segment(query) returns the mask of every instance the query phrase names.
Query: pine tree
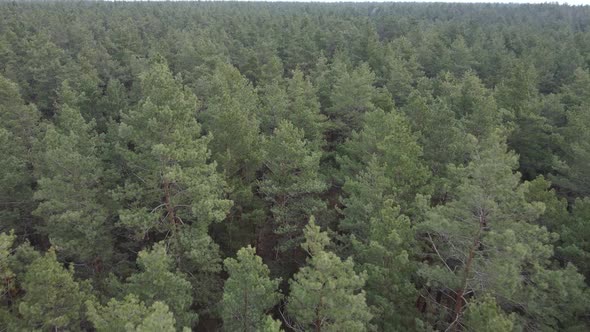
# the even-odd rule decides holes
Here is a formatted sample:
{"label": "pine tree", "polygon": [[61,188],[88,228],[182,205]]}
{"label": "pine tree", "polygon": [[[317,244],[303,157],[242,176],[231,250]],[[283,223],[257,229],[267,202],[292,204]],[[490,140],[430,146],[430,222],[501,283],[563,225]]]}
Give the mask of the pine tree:
{"label": "pine tree", "polygon": [[450,179],[448,178],[447,165],[461,163],[468,153],[473,142],[465,131],[464,126],[448,104],[443,100],[433,98],[428,92],[424,95],[416,92],[409,96],[407,104],[402,109],[406,115],[413,131],[419,134],[418,141],[423,150],[423,156],[424,162],[432,173],[432,180],[433,190],[432,201],[445,201],[450,185]]}
{"label": "pine tree", "polygon": [[12,272],[9,266],[9,256],[11,252],[14,241],[16,237],[13,233],[8,234],[4,233],[0,233],[0,280],[2,280],[0,283],[0,302],[4,301],[13,285],[14,272]]}
{"label": "pine tree", "polygon": [[197,102],[195,97],[184,89],[179,81],[173,78],[165,63],[156,61],[141,77],[141,83],[143,98],[137,107],[124,112],[118,129],[121,142],[118,147],[125,162],[125,171],[130,174],[118,197],[128,200],[127,208],[119,212],[122,224],[143,235],[153,229],[164,231],[171,230],[181,225],[189,225],[205,231],[210,222],[222,220],[230,204],[227,200],[221,199],[223,183],[215,171],[215,164],[206,163],[209,157],[207,146],[209,138],[201,136],[201,129],[195,118]]}
{"label": "pine tree", "polygon": [[509,332],[514,331],[514,316],[508,316],[498,307],[493,297],[489,296],[484,296],[468,304],[465,314],[465,321],[464,326],[466,330],[470,331],[499,332]]}
{"label": "pine tree", "polygon": [[304,138],[304,132],[287,121],[281,121],[273,136],[265,142],[263,154],[264,164],[267,171],[259,185],[260,191],[270,203],[274,224],[274,233],[280,236],[276,250],[281,251],[296,248],[302,237],[301,229],[306,220],[315,212],[325,207],[324,203],[316,196],[326,189],[326,185],[319,175],[320,159],[321,154],[316,147]]}
{"label": "pine tree", "polygon": [[84,318],[84,302],[89,298],[90,286],[84,282],[80,283],[75,280],[73,266],[66,270],[56,259],[55,249],[50,249],[44,256],[37,259],[29,266],[22,280],[22,288],[26,292],[18,306],[18,310],[22,317],[24,326],[29,330],[77,330],[81,329],[81,323]]}
{"label": "pine tree", "polygon": [[163,243],[158,243],[150,250],[145,250],[140,252],[138,258],[137,263],[142,270],[128,278],[126,286],[128,292],[135,295],[147,305],[152,306],[158,301],[168,305],[176,320],[180,326],[192,326],[198,318],[198,315],[190,310],[193,302],[192,295],[192,288],[191,284],[181,272],[174,269],[172,257],[168,255],[166,247]]}
{"label": "pine tree", "polygon": [[34,178],[32,170],[32,166],[35,156],[33,146],[40,133],[40,116],[34,106],[25,104],[19,93],[18,86],[0,75],[0,152],[3,156],[0,161],[0,167],[2,171],[0,175],[0,219],[2,220],[1,231],[9,231],[13,229],[19,234],[32,233],[34,221],[31,212],[35,207],[35,202],[33,198],[33,192]]}
{"label": "pine tree", "polygon": [[390,46],[387,50],[388,54],[385,60],[384,66],[380,67],[373,67],[375,71],[380,69],[384,71],[383,76],[385,85],[389,91],[393,96],[396,105],[400,106],[404,105],[413,89],[414,79],[411,69],[412,64],[407,61]]}
{"label": "pine tree", "polygon": [[52,40],[47,31],[41,31],[25,40],[24,52],[21,62],[22,70],[17,81],[24,87],[23,92],[23,97],[29,102],[33,103],[38,106],[39,110],[47,115],[53,114],[53,106],[57,99],[57,93],[62,81],[66,75],[65,54],[64,50],[59,48]]}
{"label": "pine tree", "polygon": [[[168,311],[168,307],[162,302],[155,302],[152,306],[153,310],[143,321],[141,324],[134,329],[127,327],[128,332],[156,331],[164,331],[169,332],[175,331],[174,326],[175,322],[173,315]],[[186,327],[185,327],[181,330],[184,332],[188,332],[192,330]]]}
{"label": "pine tree", "polygon": [[456,77],[448,73],[441,74],[438,84],[438,95],[455,113],[456,118],[460,119],[466,132],[478,138],[489,136],[496,130],[501,127],[505,111],[500,110],[491,91],[486,88],[479,77],[473,71],[467,71],[462,77]]}
{"label": "pine tree", "polygon": [[102,187],[104,172],[99,153],[99,138],[94,131],[94,122],[87,123],[82,117],[79,111],[63,104],[58,113],[54,125],[48,125],[44,137],[40,142],[41,155],[37,164],[38,186],[34,196],[40,203],[34,213],[46,222],[41,228],[54,246],[58,247],[63,256],[78,261],[99,264],[103,261],[108,261],[112,255],[111,216],[104,203],[107,189]]}
{"label": "pine tree", "polygon": [[280,121],[288,118],[289,98],[284,87],[284,81],[273,80],[272,82],[257,88],[260,98],[260,107],[258,108],[257,117],[260,122],[261,133],[270,136],[277,127]]}
{"label": "pine tree", "polygon": [[146,72],[141,75],[141,89],[143,97],[137,106],[123,113],[118,128],[119,139],[118,150],[124,162],[121,172],[127,175],[124,184],[115,193],[115,199],[123,202],[123,208],[119,212],[120,224],[133,232],[138,240],[153,235],[157,238],[166,237],[170,245],[171,254],[182,271],[190,275],[196,303],[207,308],[221,296],[221,280],[218,274],[221,268],[219,249],[208,234],[210,223],[224,220],[232,201],[222,198],[225,183],[216,170],[216,164],[208,162],[210,154],[207,148],[210,137],[201,135],[201,128],[195,117],[197,102],[195,96],[184,88],[179,80],[173,77],[163,60],[157,59]]}
{"label": "pine tree", "polygon": [[[288,120],[296,127],[304,131],[305,139],[320,146],[324,143],[324,132],[327,127],[326,117],[320,113],[320,104],[316,95],[316,90],[309,78],[306,78],[301,70],[297,69],[292,72],[292,77],[284,81],[275,81],[260,88],[261,98],[261,109],[258,116],[261,120],[261,127],[264,134],[271,135],[274,130],[282,120]],[[285,89],[281,84],[287,85]]]}
{"label": "pine tree", "polygon": [[416,250],[415,236],[408,217],[400,213],[400,209],[390,191],[392,183],[384,167],[372,160],[366,168],[354,178],[346,181],[344,191],[349,196],[343,200],[345,207],[343,211],[344,217],[339,227],[351,236],[350,242],[357,269],[367,271],[367,302],[375,312],[375,323],[380,331],[411,329],[415,315],[414,307],[417,291],[411,281],[416,270],[417,266],[412,260]]}
{"label": "pine tree", "polygon": [[224,261],[225,268],[229,274],[229,278],[225,281],[222,305],[222,315],[224,322],[224,329],[227,331],[258,331],[268,324],[266,321],[266,314],[271,308],[277,304],[281,296],[277,291],[279,280],[277,279],[273,280],[268,277],[270,272],[267,266],[263,264],[262,259],[256,255],[254,248],[249,246],[239,250],[236,259],[228,258]]}
{"label": "pine tree", "polygon": [[299,69],[292,72],[292,78],[288,79],[286,92],[289,100],[285,119],[290,121],[296,127],[303,130],[305,139],[320,146],[323,145],[324,139],[323,134],[326,127],[326,117],[320,113],[320,105],[316,95],[315,90],[309,78],[305,78],[303,74]]}
{"label": "pine tree", "polygon": [[258,331],[261,332],[283,332],[283,330],[281,327],[281,322],[277,320],[275,320],[270,316],[266,316],[266,317]]}
{"label": "pine tree", "polygon": [[320,231],[320,227],[316,225],[313,216],[305,229],[305,242],[301,245],[309,255],[306,266],[302,267],[293,277],[290,281],[290,294],[287,300],[286,308],[289,315],[295,321],[291,324],[296,331],[367,331],[369,327],[369,322],[372,317],[365,301],[365,294],[362,290],[366,279],[366,274],[357,274],[354,270],[354,264],[351,258],[343,261],[333,253],[326,251],[325,247],[329,244],[329,239],[326,233]]}
{"label": "pine tree", "polygon": [[111,332],[156,331],[171,332],[175,332],[175,320],[167,305],[162,302],[157,301],[148,307],[134,295],[130,294],[122,300],[111,299],[106,306],[102,306],[91,301],[86,301],[87,311],[87,315],[97,332]]}
{"label": "pine tree", "polygon": [[590,195],[590,171],[587,166],[590,162],[590,133],[587,129],[590,125],[590,112],[588,112],[589,103],[575,108],[567,113],[567,126],[563,129],[565,142],[568,142],[564,148],[565,152],[564,161],[556,165],[557,174],[552,179],[555,184],[559,186],[561,191],[565,192],[567,195],[580,197]]}
{"label": "pine tree", "polygon": [[213,135],[210,145],[212,156],[228,180],[241,179],[247,183],[251,182],[259,165],[259,124],[255,114],[258,104],[258,99],[255,91],[246,78],[242,76],[236,68],[227,64],[219,64],[213,74],[211,81],[211,94],[207,100],[205,109],[202,115],[204,129]]}
{"label": "pine tree", "polygon": [[[512,153],[506,152],[505,140],[496,133],[488,139],[481,141],[471,155],[471,160],[467,165],[454,168],[455,176],[459,183],[450,203],[432,208],[427,214],[425,222],[419,224],[418,230],[430,248],[426,254],[427,258],[419,273],[427,283],[422,295],[428,303],[421,310],[434,313],[441,318],[435,322],[435,328],[455,328],[463,323],[465,303],[485,292],[494,297],[502,306],[511,304],[523,309],[525,325],[534,329],[550,326],[555,329],[559,321],[566,322],[580,313],[580,297],[585,291],[579,275],[572,267],[561,270],[551,270],[548,262],[553,253],[552,242],[556,237],[545,229],[534,224],[536,219],[544,212],[544,204],[540,202],[529,202],[526,198],[527,186],[520,183],[520,174],[513,172],[517,165],[517,157]],[[549,291],[548,285],[561,289],[567,287],[578,290],[574,293],[557,293]],[[562,310],[550,304],[563,301],[571,302],[572,306]],[[555,284],[560,277],[564,285]],[[544,308],[539,307],[537,303],[545,303]]]}
{"label": "pine tree", "polygon": [[[404,213],[408,213],[415,200],[416,193],[428,193],[427,183],[429,178],[429,172],[421,159],[422,149],[417,142],[417,136],[411,131],[408,121],[402,114],[394,112],[388,113],[378,110],[365,114],[365,123],[361,131],[353,133],[350,139],[341,147],[339,161],[341,172],[341,179],[352,178],[372,163],[372,167],[381,167],[388,184],[382,184],[383,194],[388,195],[399,203]],[[359,218],[355,223],[360,224],[364,222],[363,218]]]}
{"label": "pine tree", "polygon": [[261,166],[260,147],[259,121],[256,117],[258,98],[254,89],[245,77],[234,67],[228,64],[218,64],[210,81],[210,95],[203,110],[200,114],[203,124],[203,128],[213,136],[209,145],[212,153],[212,159],[217,162],[218,169],[224,176],[225,181],[228,185],[228,198],[235,202],[223,225],[226,229],[228,250],[233,251],[251,240],[253,236],[255,223],[261,218],[263,202],[254,195],[253,187],[256,182],[256,172]]}
{"label": "pine tree", "polygon": [[470,69],[474,67],[476,63],[470,49],[467,45],[465,40],[461,35],[452,42],[450,46],[449,55],[451,62],[450,71],[457,76],[461,76]]}
{"label": "pine tree", "polygon": [[362,124],[363,114],[376,108],[373,101],[377,91],[373,85],[375,80],[375,75],[370,69],[368,65],[364,64],[357,68],[350,70],[337,71],[334,69],[338,75],[333,84],[330,96],[330,107],[324,111],[328,116],[332,126],[329,131],[328,136],[328,141],[333,144],[341,143],[350,135],[352,131],[361,129]]}
{"label": "pine tree", "polygon": [[129,107],[129,101],[128,92],[121,82],[116,79],[112,79],[107,82],[104,94],[98,101],[96,107],[99,114],[95,116],[98,120],[99,131],[103,132],[107,131],[109,123],[118,121],[120,117],[121,112],[125,110]]}
{"label": "pine tree", "polygon": [[572,207],[571,215],[561,223],[557,229],[560,235],[560,243],[558,247],[556,256],[560,259],[573,263],[586,278],[587,284],[590,279],[590,226],[587,221],[590,217],[590,198],[586,197],[576,199]]}

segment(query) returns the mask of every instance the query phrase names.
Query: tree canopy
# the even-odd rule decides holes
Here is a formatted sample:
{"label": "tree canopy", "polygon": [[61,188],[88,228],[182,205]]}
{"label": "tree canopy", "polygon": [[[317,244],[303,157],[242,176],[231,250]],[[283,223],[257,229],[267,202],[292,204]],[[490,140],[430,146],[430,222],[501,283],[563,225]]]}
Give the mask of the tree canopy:
{"label": "tree canopy", "polygon": [[68,1],[0,1],[0,331],[555,331],[590,331],[590,39],[590,6],[539,4],[200,2]]}

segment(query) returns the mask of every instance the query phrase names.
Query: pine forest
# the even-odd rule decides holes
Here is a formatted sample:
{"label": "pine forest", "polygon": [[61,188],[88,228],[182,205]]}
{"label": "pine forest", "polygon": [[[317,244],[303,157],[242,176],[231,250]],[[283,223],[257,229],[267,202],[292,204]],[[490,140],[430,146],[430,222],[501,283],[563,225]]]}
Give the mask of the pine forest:
{"label": "pine forest", "polygon": [[202,2],[0,1],[0,331],[186,332],[191,331],[261,332],[530,331],[590,332],[590,6],[533,4]]}

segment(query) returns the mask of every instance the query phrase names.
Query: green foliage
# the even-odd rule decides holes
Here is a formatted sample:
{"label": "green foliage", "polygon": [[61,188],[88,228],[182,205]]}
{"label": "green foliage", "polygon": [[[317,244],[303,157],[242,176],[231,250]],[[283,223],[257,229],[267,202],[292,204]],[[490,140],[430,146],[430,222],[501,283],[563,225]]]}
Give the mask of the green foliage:
{"label": "green foliage", "polygon": [[12,250],[13,243],[15,239],[15,237],[13,233],[8,234],[4,233],[0,233],[0,280],[3,280],[0,284],[0,293],[1,295],[0,300],[4,300],[7,296],[7,292],[12,288],[14,274],[9,267],[9,256]]}
{"label": "green foliage", "polygon": [[203,115],[204,129],[213,135],[210,145],[213,157],[229,181],[241,180],[251,182],[259,162],[259,122],[255,117],[255,111],[258,105],[258,100],[255,92],[248,80],[233,66],[220,63],[214,72],[211,82],[211,94],[207,101],[207,107]]}
{"label": "green foliage", "polygon": [[196,98],[184,89],[179,80],[174,79],[165,63],[156,62],[141,77],[141,89],[144,97],[136,108],[132,108],[123,114],[118,130],[121,141],[119,146],[121,154],[125,162],[124,170],[132,175],[125,183],[116,197],[127,201],[126,208],[120,212],[121,223],[142,236],[152,229],[163,231],[169,230],[181,222],[199,223],[199,228],[205,229],[210,222],[222,220],[231,203],[220,197],[223,189],[223,181],[215,171],[215,164],[208,163],[209,153],[207,146],[209,138],[200,134],[200,127],[195,118]]}
{"label": "green foliage", "polygon": [[105,306],[98,305],[91,301],[86,301],[88,319],[89,318],[97,332],[105,331],[122,332],[145,331],[157,331],[172,332],[176,331],[175,326],[175,320],[173,315],[169,310],[167,305],[157,301],[147,308],[144,303],[139,301],[137,297],[133,295],[128,295],[121,301],[112,298]]}
{"label": "green foliage", "polygon": [[0,152],[3,156],[0,161],[0,167],[2,171],[0,175],[0,217],[2,221],[0,230],[7,231],[13,229],[19,234],[31,231],[33,221],[29,213],[34,209],[33,190],[34,178],[31,169],[31,165],[35,157],[33,150],[33,145],[39,134],[39,123],[40,117],[35,107],[25,104],[20,95],[18,86],[0,75]]}
{"label": "green foliage", "polygon": [[209,83],[210,89],[206,108],[199,113],[203,123],[203,127],[212,137],[210,144],[213,159],[217,162],[218,169],[224,176],[225,181],[228,185],[228,196],[234,204],[226,219],[225,227],[227,233],[228,251],[234,251],[234,247],[242,245],[253,237],[254,231],[247,232],[245,225],[251,230],[262,213],[262,201],[253,194],[253,186],[256,182],[256,172],[260,167],[261,161],[259,124],[260,120],[255,117],[258,105],[258,98],[254,89],[249,81],[234,66],[219,63]]}
{"label": "green foliage", "polygon": [[[350,139],[342,146],[341,157],[338,159],[342,174],[346,178],[351,178],[347,186],[351,187],[355,186],[353,177],[367,167],[374,168],[371,172],[379,172],[383,174],[380,182],[375,184],[381,187],[378,194],[386,195],[402,203],[404,212],[409,211],[413,203],[416,193],[428,193],[427,183],[430,175],[421,158],[422,154],[422,147],[418,144],[416,135],[412,132],[407,120],[402,114],[394,112],[388,113],[378,110],[366,114],[364,127],[361,131],[353,133]],[[351,223],[362,224],[363,216],[353,221],[344,220],[344,224]],[[352,192],[354,188],[347,188],[345,183],[345,191]]]}
{"label": "green foliage", "polygon": [[222,315],[224,322],[224,330],[229,331],[258,331],[262,329],[277,330],[281,323],[276,327],[275,321],[268,322],[266,314],[278,302],[281,297],[277,290],[279,279],[273,280],[269,278],[269,269],[256,254],[254,248],[249,246],[239,250],[236,259],[228,258],[223,262],[229,275],[225,283],[222,305]]}
{"label": "green foliage", "polygon": [[325,248],[329,243],[328,235],[320,230],[312,217],[305,229],[305,241],[301,246],[310,256],[307,261],[307,265],[301,268],[290,281],[290,294],[287,300],[287,312],[294,320],[293,326],[296,330],[335,331],[367,331],[369,321],[372,317],[366,304],[364,291],[362,291],[366,278],[366,273],[358,274],[354,271],[354,264],[351,258],[343,261],[333,253],[326,251]]}
{"label": "green foliage", "polygon": [[[558,274],[578,292],[583,292],[584,286],[576,281],[582,278],[573,269],[549,270],[548,260],[554,252],[551,244],[557,236],[534,224],[535,220],[544,212],[545,206],[540,202],[528,202],[526,198],[527,186],[519,183],[520,174],[512,172],[517,164],[516,155],[506,152],[506,146],[501,137],[492,137],[481,142],[471,156],[471,161],[466,166],[457,168],[459,182],[454,199],[445,205],[433,208],[427,215],[425,222],[419,225],[419,230],[430,247],[429,258],[418,273],[424,278],[429,289],[449,293],[446,303],[441,310],[451,317],[451,325],[460,323],[466,294],[485,292],[508,302],[515,302],[526,309],[525,319],[536,328],[555,326],[555,320],[565,319],[569,315],[575,316],[580,309],[572,304],[570,311],[557,313],[548,302],[577,301],[568,299],[569,293],[548,292],[549,288],[534,287],[538,282],[553,283]],[[544,303],[544,309],[538,308],[538,303]]]}
{"label": "green foliage", "polygon": [[270,203],[275,225],[274,232],[282,237],[276,249],[283,251],[297,247],[302,237],[301,229],[310,215],[324,208],[325,204],[319,199],[318,194],[327,188],[319,173],[321,154],[316,147],[304,138],[304,132],[287,121],[282,121],[274,132],[273,136],[264,142],[263,160],[267,172],[259,185],[260,191]]}
{"label": "green foliage", "polygon": [[[155,3],[0,2],[0,331],[87,330],[154,331],[225,329],[267,331],[293,330],[384,331],[481,330],[589,331],[589,299],[590,137],[590,7],[553,4],[513,5],[372,3],[336,4],[186,2]],[[311,225],[303,248],[305,225],[314,214],[335,241]]]}
{"label": "green foliage", "polygon": [[441,74],[438,93],[450,108],[461,121],[465,131],[478,138],[484,138],[493,134],[498,128],[502,127],[502,118],[505,112],[499,109],[493,96],[491,91],[486,88],[479,77],[473,71],[468,71],[463,76],[458,77],[448,74]]}
{"label": "green foliage", "polygon": [[336,143],[341,143],[350,135],[353,130],[359,130],[362,126],[362,118],[364,113],[374,110],[373,100],[377,92],[373,85],[375,80],[375,75],[370,69],[368,65],[364,64],[351,70],[344,65],[333,64],[333,69],[335,73],[336,77],[333,84],[330,96],[330,102],[331,106],[325,111],[331,122],[331,127],[328,137],[328,141]]}
{"label": "green foliage", "polygon": [[305,139],[319,145],[323,145],[324,138],[323,134],[326,124],[326,117],[320,113],[320,105],[313,86],[309,79],[304,77],[303,73],[299,69],[292,72],[292,78],[287,81],[287,87],[286,91],[289,101],[285,119],[290,121],[296,127],[303,130]]}
{"label": "green foliage", "polygon": [[[142,98],[137,106],[123,113],[118,129],[119,138],[118,149],[124,162],[123,171],[131,175],[115,194],[115,198],[124,201],[123,209],[119,211],[120,224],[129,229],[140,239],[151,233],[171,236],[170,245],[171,254],[180,269],[191,276],[196,303],[208,305],[221,295],[220,279],[216,274],[220,268],[219,250],[208,234],[208,227],[213,222],[223,220],[231,205],[231,201],[223,198],[225,182],[216,171],[216,163],[209,163],[210,153],[207,147],[210,137],[201,135],[201,128],[195,117],[197,102],[195,96],[184,88],[179,80],[174,78],[165,64],[157,59],[141,77]],[[193,319],[176,317],[180,323],[189,327]],[[183,305],[168,304],[176,315]]]}
{"label": "green foliage", "polygon": [[112,255],[112,240],[109,213],[104,204],[104,199],[107,195],[102,186],[104,173],[98,150],[100,142],[94,130],[94,123],[86,123],[79,112],[65,104],[59,111],[55,125],[49,125],[43,139],[39,142],[41,154],[37,165],[38,179],[38,187],[34,196],[40,203],[34,213],[47,223],[41,228],[47,235],[53,246],[57,247],[62,255],[80,261],[108,261]]}
{"label": "green foliage", "polygon": [[557,229],[561,235],[560,240],[560,244],[557,249],[557,257],[574,264],[586,278],[587,281],[590,276],[590,225],[587,223],[590,218],[590,198],[577,199],[574,203],[572,209],[571,216],[560,223]]}
{"label": "green foliage", "polygon": [[497,305],[493,297],[489,296],[484,296],[470,303],[466,309],[464,325],[468,331],[482,331],[489,332],[496,331],[509,332],[514,331],[514,318],[505,314]]}
{"label": "green foliage", "polygon": [[451,186],[447,164],[458,164],[463,162],[471,147],[474,143],[470,136],[466,133],[463,123],[456,116],[446,101],[438,99],[434,100],[429,93],[424,96],[414,93],[409,98],[408,102],[403,110],[407,116],[413,130],[419,134],[418,142],[423,149],[423,156],[424,162],[429,168],[432,174],[433,192],[433,201],[441,201],[445,199]]}
{"label": "green foliage", "polygon": [[368,276],[366,289],[368,302],[375,308],[377,313],[375,321],[382,329],[406,329],[413,324],[411,317],[415,316],[414,308],[411,304],[416,301],[416,287],[411,281],[416,269],[416,264],[412,261],[415,250],[413,238],[414,233],[410,226],[410,219],[400,214],[397,208],[389,206],[391,202],[387,200],[379,218],[371,219],[372,227],[371,235],[367,242],[353,242],[359,267],[367,270]]}
{"label": "green foliage", "polygon": [[[168,255],[166,247],[163,243],[158,243],[149,251],[145,250],[139,253],[137,263],[142,270],[128,278],[126,288],[129,293],[135,295],[147,305],[151,306],[158,302],[168,305],[176,320],[180,326],[192,326],[199,317],[189,310],[193,301],[191,292],[192,288],[191,284],[181,272],[173,270],[173,259]],[[162,314],[160,309],[158,315]]]}
{"label": "green foliage", "polygon": [[557,166],[558,175],[554,177],[554,182],[570,195],[581,196],[586,196],[590,195],[589,171],[587,166],[590,162],[590,134],[588,130],[590,123],[590,113],[587,108],[590,107],[590,103],[573,109],[567,113],[567,124],[564,130],[565,141],[570,143],[565,148],[564,162]]}
{"label": "green foliage", "polygon": [[281,322],[277,320],[274,320],[271,316],[267,316],[263,322],[261,327],[260,327],[258,331],[263,332],[282,332],[281,326]]}
{"label": "green foliage", "polygon": [[84,303],[89,297],[89,286],[84,282],[80,283],[75,280],[73,267],[66,269],[56,259],[55,249],[51,249],[43,256],[32,262],[22,280],[22,287],[25,293],[18,306],[18,310],[22,317],[23,323],[26,328],[32,330],[57,330],[62,329],[79,330],[84,317]]}

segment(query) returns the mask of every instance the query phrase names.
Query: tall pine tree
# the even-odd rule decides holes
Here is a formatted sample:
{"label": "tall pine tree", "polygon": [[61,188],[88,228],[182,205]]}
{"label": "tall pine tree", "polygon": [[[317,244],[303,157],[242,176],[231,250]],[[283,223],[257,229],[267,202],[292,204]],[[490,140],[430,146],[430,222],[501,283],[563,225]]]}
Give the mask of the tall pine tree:
{"label": "tall pine tree", "polygon": [[293,277],[290,281],[290,294],[287,300],[286,309],[288,314],[294,321],[290,324],[295,331],[367,331],[369,327],[369,322],[372,316],[366,303],[363,287],[366,279],[366,274],[357,274],[354,270],[354,263],[351,258],[343,261],[336,255],[325,248],[330,242],[327,234],[320,231],[320,227],[316,225],[313,217],[311,217],[309,223],[305,228],[305,241],[302,246],[309,256],[306,266],[302,267]]}

